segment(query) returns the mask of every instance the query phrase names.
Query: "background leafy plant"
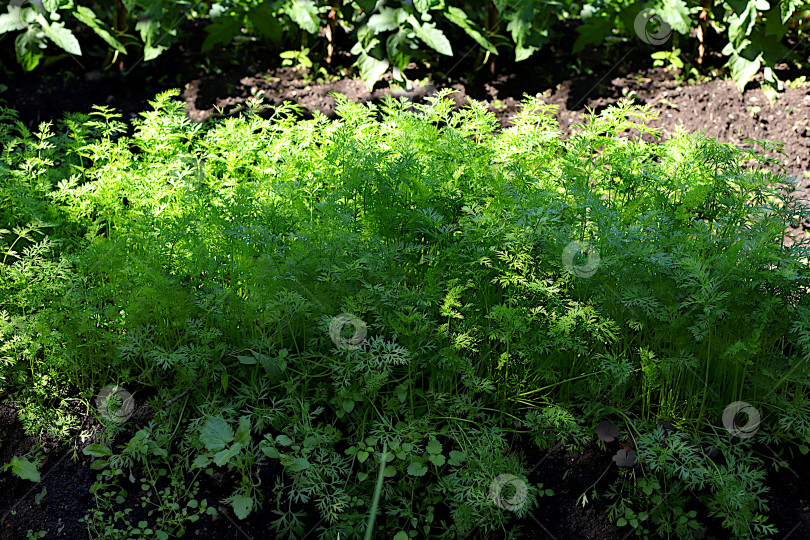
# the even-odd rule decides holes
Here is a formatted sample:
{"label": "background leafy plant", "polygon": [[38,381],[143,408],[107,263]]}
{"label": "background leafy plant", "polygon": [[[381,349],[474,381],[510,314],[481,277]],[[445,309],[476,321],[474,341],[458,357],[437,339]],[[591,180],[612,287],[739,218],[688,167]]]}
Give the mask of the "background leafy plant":
{"label": "background leafy plant", "polygon": [[[563,40],[567,21],[582,20],[571,52],[578,53],[592,46],[612,46],[617,42],[633,42],[650,49],[652,57],[680,71],[689,62],[689,77],[702,75],[693,67],[702,62],[717,36],[724,45],[721,52],[728,58],[725,67],[741,89],[759,73],[763,73],[763,88],[771,98],[784,86],[775,73],[778,62],[799,62],[808,31],[807,23],[810,7],[805,0],[751,0],[704,2],[679,0],[639,3],[616,0],[596,2],[529,0],[482,0],[448,3],[443,0],[376,2],[368,0],[238,0],[206,1],[128,0],[105,2],[62,0],[27,1],[21,5],[15,1],[0,18],[0,34],[16,35],[13,49],[23,70],[33,70],[43,62],[57,61],[64,53],[81,56],[90,48],[92,54],[104,56],[104,64],[124,70],[123,56],[130,66],[159,57],[189,28],[186,21],[208,20],[202,53],[218,46],[235,46],[254,41],[286,55],[296,54],[305,59],[297,65],[325,72],[346,64],[344,59],[332,60],[348,49],[358,74],[371,86],[391,69],[396,80],[407,81],[403,71],[413,62],[433,68],[441,57],[476,54],[476,69],[502,55],[519,62],[529,59],[549,44]],[[639,17],[648,12],[668,27],[674,36],[657,50],[643,41],[640,32],[653,30],[639,27]],[[685,40],[694,33],[697,39],[690,48]],[[55,45],[57,56],[44,56]]]}

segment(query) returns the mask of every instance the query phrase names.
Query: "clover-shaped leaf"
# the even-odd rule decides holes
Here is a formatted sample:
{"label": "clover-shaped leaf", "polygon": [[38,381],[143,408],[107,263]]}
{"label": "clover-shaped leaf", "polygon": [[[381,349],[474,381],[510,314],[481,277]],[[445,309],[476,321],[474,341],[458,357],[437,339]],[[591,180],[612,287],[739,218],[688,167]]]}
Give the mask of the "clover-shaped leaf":
{"label": "clover-shaped leaf", "polygon": [[671,422],[667,420],[659,419],[657,423],[657,425],[663,428],[665,435],[669,435],[670,433],[675,431],[675,428]]}
{"label": "clover-shaped leaf", "polygon": [[634,450],[626,451],[628,450],[624,449],[620,449],[612,459],[619,467],[630,467],[635,464],[637,452]]}
{"label": "clover-shaped leaf", "polygon": [[607,421],[601,421],[594,429],[599,439],[605,442],[613,442],[620,434],[619,427],[611,422]]}
{"label": "clover-shaped leaf", "polygon": [[450,458],[447,462],[451,465],[456,466],[460,465],[466,458],[466,455],[462,452],[457,451],[453,450],[449,452]]}
{"label": "clover-shaped leaf", "polygon": [[428,458],[430,462],[434,464],[435,466],[440,467],[444,465],[446,461],[446,459],[443,455],[439,454],[431,454]]}
{"label": "clover-shaped leaf", "polygon": [[419,476],[419,477],[423,476],[427,473],[428,469],[422,463],[418,462],[412,462],[409,466],[407,470],[408,474],[414,476]]}

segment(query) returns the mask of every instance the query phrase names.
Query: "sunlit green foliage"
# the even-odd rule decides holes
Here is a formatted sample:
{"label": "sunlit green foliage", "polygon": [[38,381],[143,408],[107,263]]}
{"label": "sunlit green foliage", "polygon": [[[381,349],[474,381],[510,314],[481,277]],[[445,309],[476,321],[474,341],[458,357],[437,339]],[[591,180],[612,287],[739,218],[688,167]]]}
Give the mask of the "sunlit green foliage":
{"label": "sunlit green foliage", "polygon": [[[163,494],[149,529],[175,535],[200,511],[194,484],[181,478],[230,470],[238,480],[227,502],[240,518],[262,506],[273,512],[276,535],[302,536],[310,522],[329,538],[362,536],[380,470],[384,477],[377,524],[389,538],[400,532],[464,537],[475,527],[488,534],[514,528],[513,516],[527,516],[550,491],[528,480],[528,468],[509,449],[519,440],[532,440],[547,449],[556,439],[573,448],[595,440],[591,429],[606,415],[619,414],[640,427],[668,417],[698,435],[709,430],[729,402],[743,399],[760,409],[769,441],[801,441],[808,435],[808,362],[810,358],[807,244],[783,245],[785,225],[809,212],[790,195],[791,180],[763,168],[774,164],[756,152],[680,131],[661,143],[645,124],[652,113],[629,102],[586,117],[570,139],[561,140],[552,107],[527,96],[513,127],[500,131],[494,118],[479,102],[457,111],[445,91],[422,106],[389,98],[381,107],[338,100],[337,119],[298,120],[295,105],[264,108],[256,101],[245,117],[201,124],[189,121],[170,91],[159,96],[130,128],[105,107],[29,131],[6,109],[0,122],[0,383],[4,396],[19,403],[29,429],[65,435],[81,423],[59,404],[74,398],[87,405],[101,386],[117,382],[138,396],[151,388],[155,420],[122,449],[93,446],[102,475],[94,488],[99,506],[87,525],[98,534],[136,534],[113,502],[131,467],[138,465]],[[514,509],[492,504],[492,483],[506,474],[526,487]],[[744,525],[717,501],[726,488],[714,484],[707,503],[739,533]],[[585,273],[591,252],[572,255],[573,268],[564,262],[567,247],[577,240],[599,253],[599,264]],[[272,485],[258,481],[260,466],[275,462],[281,471]],[[329,325],[344,312],[357,322],[333,335]],[[303,516],[309,502],[319,515]],[[360,325],[368,334],[354,343]]]}

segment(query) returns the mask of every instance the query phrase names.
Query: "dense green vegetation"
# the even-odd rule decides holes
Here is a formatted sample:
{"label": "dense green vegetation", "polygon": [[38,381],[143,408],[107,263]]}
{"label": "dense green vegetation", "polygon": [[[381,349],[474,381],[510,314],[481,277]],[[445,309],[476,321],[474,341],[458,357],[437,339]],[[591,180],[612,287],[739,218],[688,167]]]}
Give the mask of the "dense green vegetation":
{"label": "dense green vegetation", "polygon": [[[188,121],[174,91],[160,95],[131,127],[107,107],[28,130],[8,108],[0,112],[0,386],[4,400],[13,400],[29,433],[71,438],[82,423],[80,403],[105,424],[104,439],[82,450],[97,458],[96,510],[86,521],[93,537],[169,537],[212,507],[197,497],[199,477],[232,470],[239,479],[227,501],[239,517],[270,507],[277,537],[300,537],[314,523],[326,538],[361,538],[376,513],[381,538],[463,537],[475,527],[489,537],[535,510],[553,492],[528,480],[528,468],[511,450],[522,444],[575,448],[633,433],[637,455],[618,452],[626,489],[611,494],[613,518],[649,537],[692,537],[708,517],[685,509],[687,500],[699,498],[736,538],[766,537],[773,532],[762,497],[764,462],[751,451],[752,441],[803,446],[810,441],[810,308],[806,241],[784,247],[785,225],[810,213],[792,197],[793,180],[766,170],[778,164],[759,153],[681,131],[665,141],[645,142],[651,112],[628,101],[589,117],[564,141],[548,105],[527,96],[512,128],[500,131],[493,115],[479,102],[455,112],[446,91],[423,106],[390,98],[380,107],[338,100],[338,119],[298,120],[296,105],[267,108],[254,101],[247,116],[199,124]],[[92,406],[99,390],[112,383],[149,400],[156,417],[122,447],[110,443],[127,423]],[[763,419],[755,438],[734,435],[720,417],[735,400],[755,406]],[[21,456],[6,468],[36,482],[35,458]],[[143,484],[144,514],[135,519],[123,501]],[[277,462],[275,485],[259,483],[259,469]],[[722,451],[722,465],[707,458],[708,447]],[[778,150],[777,144],[756,141],[752,148]],[[679,427],[674,433],[658,425],[662,418]]]}
{"label": "dense green vegetation", "polygon": [[[357,72],[371,85],[390,69],[402,80],[402,71],[412,62],[431,65],[442,55],[464,57],[477,50],[478,66],[497,55],[505,55],[519,61],[527,60],[553,42],[575,52],[627,42],[635,42],[668,66],[684,68],[693,76],[710,48],[710,35],[720,36],[728,72],[742,88],[760,71],[764,76],[763,87],[772,94],[784,86],[773,70],[778,64],[798,62],[805,57],[810,29],[810,3],[806,0],[656,0],[645,3],[611,0],[597,2],[526,0],[482,0],[447,3],[443,0],[398,0],[390,2],[370,0],[224,0],[219,2],[192,0],[122,0],[114,2],[61,0],[12,0],[0,18],[0,33],[15,37],[5,41],[0,52],[13,53],[22,68],[28,71],[67,54],[95,56],[101,64],[125,69],[163,54],[187,29],[186,21],[204,20],[207,34],[202,52],[218,46],[241,46],[255,42],[278,52],[289,62],[327,75],[338,45],[350,50]],[[581,21],[572,47],[564,23],[573,20]]]}

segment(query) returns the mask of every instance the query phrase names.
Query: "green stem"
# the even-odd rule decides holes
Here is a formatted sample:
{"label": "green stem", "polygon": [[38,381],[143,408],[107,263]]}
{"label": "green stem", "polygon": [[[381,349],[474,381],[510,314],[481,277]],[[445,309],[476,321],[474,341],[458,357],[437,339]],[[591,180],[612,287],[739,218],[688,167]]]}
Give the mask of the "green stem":
{"label": "green stem", "polygon": [[385,458],[387,453],[387,443],[384,443],[383,451],[381,455],[381,458],[377,481],[372,501],[371,509],[365,534],[364,539],[367,540],[371,540],[373,536],[374,526],[376,515],[378,511],[379,501],[384,481]]}

